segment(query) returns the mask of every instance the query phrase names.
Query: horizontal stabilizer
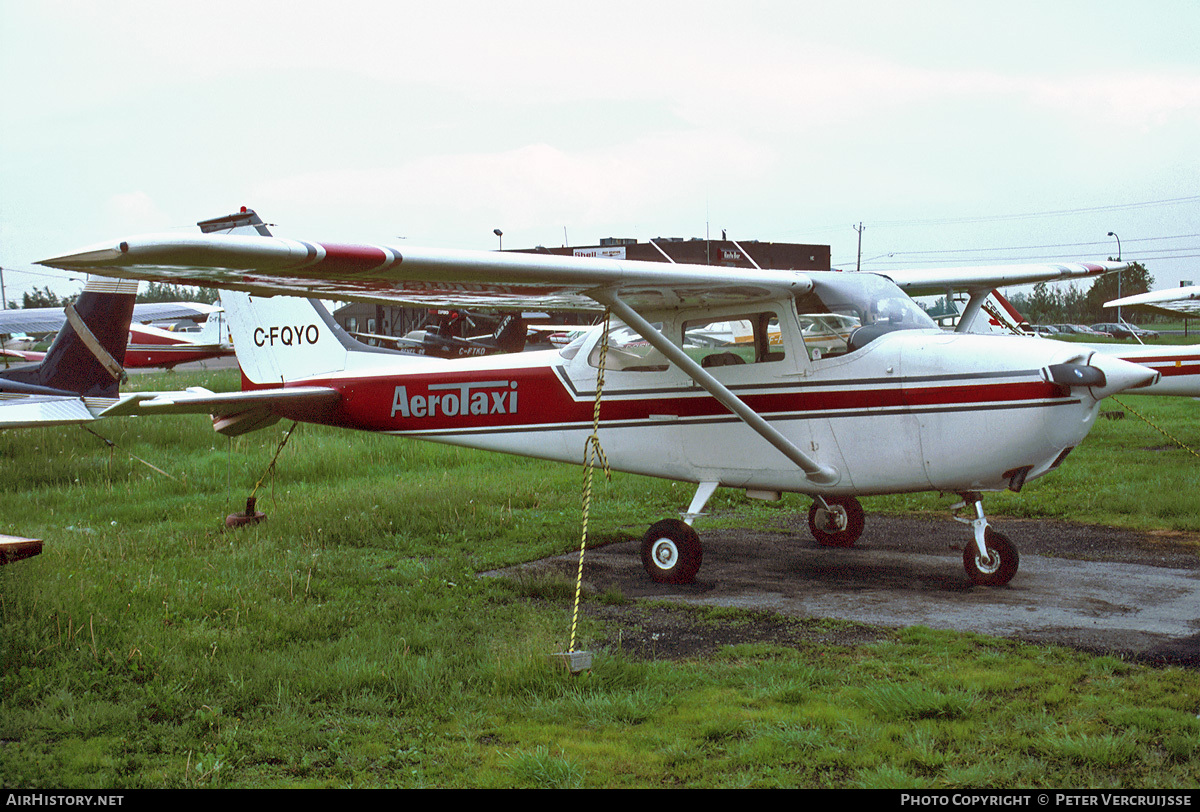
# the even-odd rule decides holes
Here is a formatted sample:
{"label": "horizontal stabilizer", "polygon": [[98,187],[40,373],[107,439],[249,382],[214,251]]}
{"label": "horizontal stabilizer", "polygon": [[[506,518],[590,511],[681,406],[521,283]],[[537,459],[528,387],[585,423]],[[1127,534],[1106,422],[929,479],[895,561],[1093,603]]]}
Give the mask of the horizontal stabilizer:
{"label": "horizontal stabilizer", "polygon": [[42,427],[88,422],[96,418],[80,397],[30,396],[28,397],[6,398],[0,401],[0,429]]}

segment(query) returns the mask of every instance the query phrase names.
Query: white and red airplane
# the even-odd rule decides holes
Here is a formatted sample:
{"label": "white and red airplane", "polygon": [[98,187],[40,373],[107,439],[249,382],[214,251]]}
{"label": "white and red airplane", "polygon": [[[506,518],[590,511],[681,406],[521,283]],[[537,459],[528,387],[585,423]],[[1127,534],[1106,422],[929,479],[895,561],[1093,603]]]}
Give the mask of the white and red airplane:
{"label": "white and red airplane", "polygon": [[[176,302],[172,303],[135,303],[128,332],[124,368],[170,368],[183,363],[233,355],[233,349],[227,337],[220,308],[204,304]],[[57,333],[66,323],[63,307],[45,307],[0,311],[0,333],[25,331],[39,335]],[[180,331],[164,329],[145,323],[154,320],[179,319],[189,321],[202,315],[206,319],[197,330]],[[26,352],[27,360],[38,360],[41,356],[29,357]]]}
{"label": "white and red airplane", "polygon": [[130,324],[125,366],[129,368],[173,368],[179,364],[230,356],[235,353],[228,337],[223,311],[214,308],[198,330],[190,331],[169,330],[146,324]]}
{"label": "white and red airplane", "polygon": [[[205,412],[220,431],[235,435],[287,418],[568,462],[581,462],[598,400],[599,439],[612,469],[694,483],[697,493],[682,516],[653,523],[642,542],[642,560],[649,575],[660,582],[691,582],[701,565],[702,548],[692,524],[718,486],[742,489],[753,498],[777,499],[785,491],[812,496],[809,525],[820,544],[853,545],[865,523],[858,495],[924,491],[960,493],[974,540],[964,548],[964,567],[975,584],[1005,585],[1018,569],[1018,551],[984,516],[981,493],[1020,487],[1056,468],[1091,429],[1103,397],[1158,381],[1155,371],[1086,348],[1033,337],[978,335],[967,331],[995,287],[1110,272],[1129,267],[1122,263],[1035,265],[877,274],[727,268],[531,254],[428,249],[409,246],[331,244],[272,237],[252,210],[223,221],[226,233],[148,235],[110,242],[41,262],[64,270],[220,288],[243,375],[243,392],[216,394],[201,390],[130,401],[128,413]],[[418,307],[608,311],[614,319],[558,349],[451,360],[406,356],[361,344],[337,326],[321,304],[304,296],[407,304]],[[942,332],[906,294],[952,289],[969,289],[972,298],[957,333]],[[727,332],[732,321],[752,340],[725,347],[687,338]]]}

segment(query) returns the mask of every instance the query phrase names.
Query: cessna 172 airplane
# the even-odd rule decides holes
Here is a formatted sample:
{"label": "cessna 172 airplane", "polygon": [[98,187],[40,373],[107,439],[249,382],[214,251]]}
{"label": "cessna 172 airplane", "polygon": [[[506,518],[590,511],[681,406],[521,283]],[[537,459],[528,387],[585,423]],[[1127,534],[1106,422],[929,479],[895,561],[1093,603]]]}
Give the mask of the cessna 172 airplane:
{"label": "cessna 172 airplane", "polygon": [[[728,268],[518,253],[319,243],[271,236],[256,214],[246,209],[199,236],[171,234],[130,237],[43,261],[49,267],[114,276],[221,288],[243,376],[243,392],[217,394],[200,390],[131,402],[127,413],[209,412],[218,431],[236,435],[287,418],[568,462],[581,462],[596,419],[607,460],[612,469],[694,483],[697,491],[683,516],[654,522],[641,543],[644,568],[657,582],[691,582],[702,564],[702,546],[692,525],[717,487],[743,488],[750,497],[776,499],[785,491],[812,496],[809,527],[822,545],[853,545],[865,525],[858,495],[931,490],[961,494],[973,542],[964,545],[964,567],[973,583],[1007,584],[1019,567],[1017,549],[985,519],[981,493],[1021,487],[1058,467],[1092,427],[1103,397],[1157,381],[1153,370],[1074,345],[1030,337],[980,335],[967,332],[996,286],[1100,274],[1129,267],[1121,263],[1054,264],[873,274]],[[456,306],[511,310],[605,310],[613,319],[561,349],[451,360],[405,356],[355,341],[309,296],[340,300],[380,301],[427,308]],[[941,332],[905,292],[941,292],[969,288],[971,298],[956,333]],[[753,340],[713,347],[711,337],[734,321]]]}

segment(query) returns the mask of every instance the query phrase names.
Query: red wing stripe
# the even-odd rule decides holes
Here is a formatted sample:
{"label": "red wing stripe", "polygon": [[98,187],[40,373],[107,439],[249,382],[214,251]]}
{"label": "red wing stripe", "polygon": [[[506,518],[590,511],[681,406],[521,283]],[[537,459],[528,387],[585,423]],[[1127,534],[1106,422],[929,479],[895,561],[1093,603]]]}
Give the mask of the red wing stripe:
{"label": "red wing stripe", "polygon": [[379,247],[362,245],[320,244],[326,255],[319,263],[320,269],[336,273],[365,273],[391,264],[397,257]]}

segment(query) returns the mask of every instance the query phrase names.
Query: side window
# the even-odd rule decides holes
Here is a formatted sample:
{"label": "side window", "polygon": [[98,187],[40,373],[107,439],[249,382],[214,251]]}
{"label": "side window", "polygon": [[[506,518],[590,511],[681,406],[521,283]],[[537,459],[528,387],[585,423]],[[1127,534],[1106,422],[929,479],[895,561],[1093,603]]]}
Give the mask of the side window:
{"label": "side window", "polygon": [[[666,371],[669,366],[668,360],[635,331],[626,325],[616,324],[609,329],[605,362],[606,369],[625,371]],[[588,363],[594,367],[598,367],[600,362],[600,353],[603,342],[597,342],[588,358]],[[662,324],[654,324],[655,329],[661,329]]]}
{"label": "side window", "polygon": [[852,312],[806,312],[801,308],[798,313],[805,348],[810,358],[814,361],[846,354],[849,350],[849,337],[861,324],[860,317]]}
{"label": "side window", "polygon": [[774,312],[761,312],[709,320],[686,321],[683,331],[685,352],[704,367],[766,363],[782,361],[785,357],[779,320]]}

